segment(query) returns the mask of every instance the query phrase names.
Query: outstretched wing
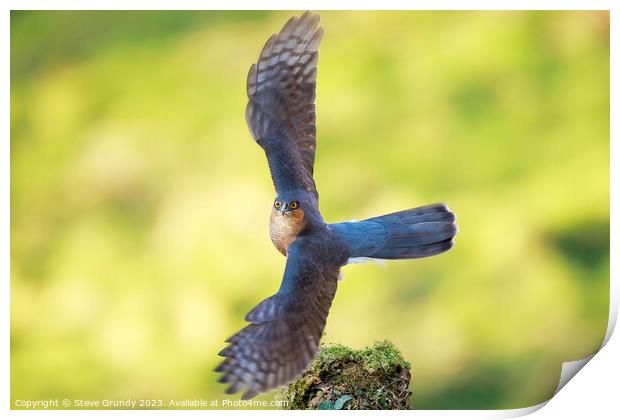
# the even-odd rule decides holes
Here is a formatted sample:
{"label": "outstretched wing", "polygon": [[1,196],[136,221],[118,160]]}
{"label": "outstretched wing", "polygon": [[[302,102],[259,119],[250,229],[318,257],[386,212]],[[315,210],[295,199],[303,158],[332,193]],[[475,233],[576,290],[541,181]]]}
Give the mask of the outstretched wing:
{"label": "outstretched wing", "polygon": [[219,382],[231,384],[226,393],[233,394],[239,392],[242,388],[247,387],[242,399],[246,399],[291,381],[305,369],[315,355],[337,287],[337,280],[340,266],[330,261],[318,261],[306,250],[300,249],[299,240],[289,248],[284,276],[280,289],[276,294],[264,300],[245,316],[250,324],[226,341],[231,344],[218,354],[226,358],[216,371],[224,373]]}
{"label": "outstretched wing", "polygon": [[287,22],[279,33],[271,36],[263,48],[256,64],[251,65],[247,80],[247,93],[249,100],[246,110],[246,119],[251,135],[265,151],[268,161],[274,186],[278,194],[295,189],[300,189],[312,192],[316,195],[316,187],[312,176],[316,149],[315,98],[318,52],[317,50],[323,34],[323,28],[317,28],[319,15],[306,12],[299,18],[293,17]]}

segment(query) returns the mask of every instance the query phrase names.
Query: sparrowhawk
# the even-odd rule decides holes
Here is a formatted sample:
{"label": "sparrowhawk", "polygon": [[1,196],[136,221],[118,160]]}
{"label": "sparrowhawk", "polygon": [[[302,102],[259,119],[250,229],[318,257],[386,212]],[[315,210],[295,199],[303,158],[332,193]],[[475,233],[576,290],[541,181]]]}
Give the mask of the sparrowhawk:
{"label": "sparrowhawk", "polygon": [[265,152],[277,196],[271,209],[270,234],[273,244],[287,259],[280,290],[261,302],[245,316],[248,326],[226,340],[230,344],[218,354],[226,359],[215,370],[223,374],[218,381],[230,384],[226,392],[232,394],[246,388],[242,398],[246,399],[291,381],[305,369],[316,353],[336,291],[341,268],[354,258],[399,259],[421,258],[439,254],[451,249],[456,232],[455,217],[445,204],[429,205],[360,221],[328,224],[322,218],[318,205],[318,195],[313,177],[316,142],[315,105],[318,47],[324,31],[318,26],[319,16],[306,11],[302,16],[289,19],[279,33],[271,36],[263,48],[256,63],[251,66],[247,79],[247,97],[246,120],[252,136]]}

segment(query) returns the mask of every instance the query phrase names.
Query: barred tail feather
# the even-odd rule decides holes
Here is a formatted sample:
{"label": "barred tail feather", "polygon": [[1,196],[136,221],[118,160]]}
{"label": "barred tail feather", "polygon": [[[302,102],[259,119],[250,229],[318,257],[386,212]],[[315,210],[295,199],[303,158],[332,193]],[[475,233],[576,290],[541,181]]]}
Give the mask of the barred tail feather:
{"label": "barred tail feather", "polygon": [[331,228],[337,231],[348,244],[351,250],[351,258],[400,259],[422,258],[439,254],[451,249],[454,244],[454,237],[457,232],[454,215],[445,204],[434,204],[376,217],[357,222],[349,222],[333,224]]}

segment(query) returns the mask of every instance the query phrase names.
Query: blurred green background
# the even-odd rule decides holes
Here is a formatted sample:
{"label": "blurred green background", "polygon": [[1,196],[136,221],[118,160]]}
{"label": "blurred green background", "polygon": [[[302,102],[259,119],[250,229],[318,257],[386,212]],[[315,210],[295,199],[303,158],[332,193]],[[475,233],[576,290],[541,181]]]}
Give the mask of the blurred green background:
{"label": "blurred green background", "polygon": [[[323,340],[359,348],[381,339],[393,340],[413,366],[413,407],[418,408],[517,408],[539,403],[550,397],[556,387],[562,362],[583,357],[599,348],[607,326],[609,288],[609,12],[321,12],[326,33],[320,54],[317,97],[318,148],[315,168],[323,215],[327,221],[358,219],[443,200],[456,212],[460,229],[454,250],[431,259],[346,267]],[[214,369],[225,338],[243,326],[243,314],[278,288],[285,262],[268,237],[268,216],[274,196],[263,152],[249,137],[244,118],[246,73],[266,40],[293,12],[15,12],[11,14],[11,399],[83,398],[90,399],[164,398],[225,398]]]}

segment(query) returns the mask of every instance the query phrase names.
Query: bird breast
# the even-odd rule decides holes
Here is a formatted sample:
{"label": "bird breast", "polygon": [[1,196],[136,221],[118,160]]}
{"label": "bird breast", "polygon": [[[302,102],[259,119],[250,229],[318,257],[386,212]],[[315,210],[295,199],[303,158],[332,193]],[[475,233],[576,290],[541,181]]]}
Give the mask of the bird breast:
{"label": "bird breast", "polygon": [[288,247],[293,242],[304,227],[304,214],[303,210],[299,209],[289,213],[282,214],[274,208],[272,209],[270,220],[270,236],[272,241],[275,246],[282,254],[286,256]]}

